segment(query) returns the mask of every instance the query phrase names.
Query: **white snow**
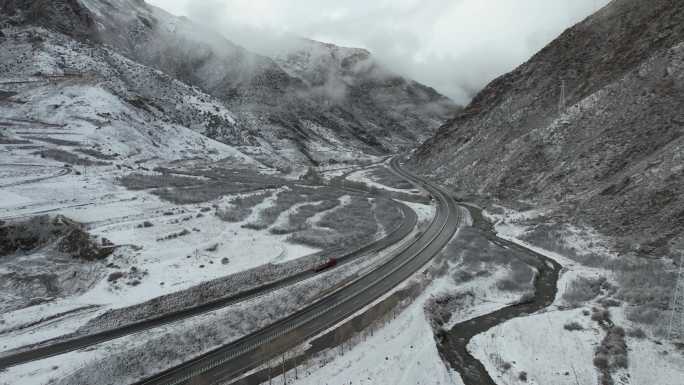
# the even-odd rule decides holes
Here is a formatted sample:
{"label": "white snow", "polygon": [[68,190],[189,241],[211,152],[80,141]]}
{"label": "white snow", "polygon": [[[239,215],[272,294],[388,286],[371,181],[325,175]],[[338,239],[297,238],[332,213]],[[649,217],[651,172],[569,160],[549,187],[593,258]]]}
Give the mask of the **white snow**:
{"label": "white snow", "polygon": [[0,208],[10,208],[18,206],[27,204],[31,202],[31,200],[21,195],[8,191],[4,191],[2,195],[2,199],[0,202]]}
{"label": "white snow", "polygon": [[[588,278],[605,277],[611,280],[613,273],[607,269],[588,267],[560,254],[537,247],[517,238],[525,234],[527,228],[515,223],[520,220],[532,218],[542,214],[543,210],[520,213],[505,209],[505,215],[486,215],[496,223],[496,229],[500,237],[519,244],[555,260],[564,267],[558,283],[558,292],[554,305],[539,313],[511,320],[473,338],[468,348],[485,366],[497,384],[556,384],[560,385],[593,384],[598,381],[598,373],[593,363],[595,350],[606,333],[583,312],[597,304],[590,303],[584,308],[568,309],[562,297],[570,284],[579,277]],[[657,344],[651,339],[638,339],[628,335],[626,339],[628,350],[629,367],[612,375],[620,383],[636,385],[655,384],[680,385],[684,376],[684,356],[670,344]],[[614,258],[615,254],[606,246],[606,242],[594,231],[568,226],[565,238],[580,254],[595,253],[605,258]],[[626,319],[624,306],[610,308],[611,318],[616,325],[628,330],[633,327],[639,327]],[[578,322],[585,329],[578,331],[565,331],[564,326],[571,322]],[[527,381],[521,381],[518,374],[523,371],[527,373]],[[503,367],[505,361],[513,366],[506,371]]]}
{"label": "white snow", "polygon": [[[468,347],[469,351],[484,364],[489,374],[499,384],[522,384],[519,378],[520,372],[526,372],[528,376],[527,383],[538,385],[554,384],[561,385],[592,384],[596,382],[597,374],[593,366],[593,350],[603,336],[598,330],[569,331],[562,327],[573,319],[589,327],[591,322],[588,317],[582,315],[582,311],[578,309],[570,311],[552,311],[511,320],[473,338]],[[502,367],[502,363],[509,363],[513,366],[506,371]]]}
{"label": "white snow", "polygon": [[364,183],[369,186],[377,188],[382,190],[386,190],[391,192],[395,192],[411,194],[420,194],[420,190],[410,190],[394,188],[377,182],[369,175],[374,170],[370,169],[371,170],[363,170],[352,173],[346,177],[351,181],[360,182]]}
{"label": "white snow", "polygon": [[[300,374],[298,380],[294,380],[293,384],[312,385],[327,384],[331,385],[354,384],[388,384],[407,385],[412,384],[431,385],[461,385],[460,376],[446,367],[439,356],[430,326],[423,310],[423,305],[430,296],[445,289],[446,281],[443,279],[436,282],[393,320],[376,331],[343,355],[338,355],[330,362],[319,368],[312,368],[307,372]],[[292,371],[289,377],[293,379]]]}

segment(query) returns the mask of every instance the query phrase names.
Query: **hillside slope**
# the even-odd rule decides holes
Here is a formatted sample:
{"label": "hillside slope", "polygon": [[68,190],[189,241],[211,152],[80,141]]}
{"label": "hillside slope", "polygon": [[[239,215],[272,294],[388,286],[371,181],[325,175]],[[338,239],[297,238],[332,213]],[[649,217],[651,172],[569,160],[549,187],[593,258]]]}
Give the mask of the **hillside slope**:
{"label": "hillside slope", "polygon": [[[651,256],[662,256],[683,237],[684,225],[684,111],[684,3],[676,0],[615,0],[599,12],[568,30],[519,68],[493,81],[456,117],[441,127],[435,137],[424,143],[414,156],[418,167],[451,187],[461,195],[489,196],[488,201],[516,207],[522,203],[551,208],[567,222],[585,222],[616,238],[624,249]],[[560,106],[562,83],[565,83],[566,105]]]}
{"label": "hillside slope", "polygon": [[[155,163],[197,157],[216,159],[231,157],[242,162],[254,164],[249,158],[233,147],[208,138],[204,133],[221,130],[223,136],[238,141],[241,135],[233,116],[219,100],[151,68],[140,65],[105,47],[82,44],[62,34],[31,26],[5,27],[0,42],[0,137],[3,143],[28,144],[13,149],[29,157],[39,148],[47,147],[65,163],[99,163],[103,159],[129,164]],[[70,154],[71,150],[87,153],[88,157],[80,160]]]}
{"label": "hillside slope", "polygon": [[[362,51],[314,43],[297,47],[297,51],[283,57],[273,58],[255,54],[190,20],[173,16],[140,0],[70,0],[48,1],[4,0],[0,4],[4,13],[12,15],[12,23],[40,25],[48,29],[66,34],[86,43],[103,43],[131,60],[162,71],[168,75],[218,98],[235,116],[242,135],[227,135],[223,132],[207,132],[210,137],[235,146],[264,162],[287,168],[293,164],[314,164],[331,160],[339,161],[362,159],[374,155],[381,155],[412,146],[430,136],[440,124],[453,113],[454,104],[434,90],[391,73],[381,68],[367,52],[357,55]],[[305,56],[319,58],[326,57],[326,61],[293,69],[293,58],[300,61]],[[335,69],[316,81],[323,64]]]}

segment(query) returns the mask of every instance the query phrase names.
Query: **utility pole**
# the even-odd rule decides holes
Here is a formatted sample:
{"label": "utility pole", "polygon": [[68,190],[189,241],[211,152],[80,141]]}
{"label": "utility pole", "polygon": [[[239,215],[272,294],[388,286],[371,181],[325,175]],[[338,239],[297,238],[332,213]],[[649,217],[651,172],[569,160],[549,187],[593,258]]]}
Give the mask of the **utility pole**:
{"label": "utility pole", "polygon": [[287,384],[286,379],[285,362],[285,353],[283,353],[282,356],[282,366],[283,380],[283,384],[285,385]]}
{"label": "utility pole", "polygon": [[[670,340],[673,336],[673,332],[678,333],[681,338],[684,327],[684,304],[680,303],[684,300],[684,253],[680,257],[679,269],[677,279],[674,290],[672,304],[672,311],[668,326],[667,339]],[[683,308],[678,310],[678,306]]]}

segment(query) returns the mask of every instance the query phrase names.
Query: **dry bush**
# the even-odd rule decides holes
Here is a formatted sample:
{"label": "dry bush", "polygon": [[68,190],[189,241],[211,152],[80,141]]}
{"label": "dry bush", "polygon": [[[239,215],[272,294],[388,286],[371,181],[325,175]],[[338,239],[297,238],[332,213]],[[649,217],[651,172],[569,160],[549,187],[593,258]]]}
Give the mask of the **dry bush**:
{"label": "dry bush", "polygon": [[0,256],[12,254],[20,251],[24,252],[34,250],[54,243],[56,250],[69,255],[75,258],[90,261],[106,258],[112,252],[114,248],[104,246],[113,246],[104,237],[101,243],[86,232],[82,226],[61,216],[51,217],[46,215],[31,218],[25,221],[0,226]]}
{"label": "dry bush", "polygon": [[12,254],[18,251],[28,251],[36,249],[46,245],[58,239],[69,231],[69,225],[58,217],[52,218],[47,215],[43,215],[30,218],[28,220],[0,226],[0,256]]}
{"label": "dry bush", "polygon": [[378,231],[378,225],[373,213],[372,206],[367,198],[354,196],[349,204],[326,213],[316,225],[320,227],[295,232],[288,237],[290,241],[324,249],[336,247],[359,247],[373,241]]}
{"label": "dry bush", "polygon": [[311,224],[308,223],[308,219],[321,212],[330,210],[336,207],[340,204],[339,200],[328,200],[315,204],[310,204],[301,206],[293,213],[289,215],[287,223],[283,227],[273,228],[269,231],[276,234],[287,234],[308,229],[311,228]]}
{"label": "dry bush", "polygon": [[7,145],[17,145],[30,144],[31,142],[27,140],[10,138],[3,136],[0,135],[0,144]]}
{"label": "dry bush", "polygon": [[582,325],[575,321],[574,321],[564,325],[564,329],[568,331],[580,331],[584,330],[584,327]]}
{"label": "dry bush", "polygon": [[639,328],[631,328],[631,329],[627,331],[627,335],[630,337],[638,339],[645,339],[647,336],[643,329]]}
{"label": "dry bush", "polygon": [[[341,194],[337,191],[325,187],[317,188],[301,186],[295,186],[279,193],[274,201],[273,205],[263,210],[259,214],[259,218],[254,222],[248,224],[244,227],[260,230],[265,229],[273,225],[284,212],[290,209],[295,205],[301,203],[319,201],[328,201],[337,200]],[[327,203],[319,208],[323,209],[331,203]]]}
{"label": "dry bush", "polygon": [[206,183],[204,180],[196,178],[172,175],[144,174],[134,173],[119,178],[119,183],[130,190],[141,190],[153,188],[170,187],[176,187],[191,186],[200,183]]}
{"label": "dry bush", "polygon": [[402,211],[398,204],[391,200],[383,198],[375,199],[375,216],[384,229],[388,232],[400,226],[404,218]]}
{"label": "dry bush", "polygon": [[216,210],[217,217],[226,222],[239,222],[243,221],[249,217],[254,207],[261,203],[266,199],[272,196],[272,192],[264,192],[262,193],[250,194],[248,195],[235,197],[229,200],[230,206],[228,207],[223,207]]}
{"label": "dry bush", "polygon": [[653,327],[657,331],[664,328],[660,325],[670,312],[673,300],[674,286],[676,282],[676,272],[672,269],[667,270],[663,264],[657,261],[644,261],[627,267],[618,272],[617,277],[620,287],[617,297],[631,305],[627,308],[626,315],[629,320]]}
{"label": "dry bush", "polygon": [[88,148],[78,148],[80,149],[76,149],[76,151],[86,155],[88,155],[97,159],[104,160],[113,160],[117,158],[119,154],[106,154],[96,149]]}
{"label": "dry bush", "polygon": [[30,137],[30,139],[44,142],[62,146],[77,146],[81,144],[80,142],[67,140],[48,137]]}
{"label": "dry bush", "polygon": [[264,189],[263,185],[255,183],[236,183],[210,182],[202,184],[185,187],[181,187],[165,188],[154,190],[153,193],[163,199],[172,203],[179,204],[195,204],[209,202],[217,199],[225,195],[244,193],[250,193]]}
{"label": "dry bush", "polygon": [[601,373],[601,384],[607,384],[612,383],[611,373],[617,370],[628,368],[628,355],[624,329],[620,327],[612,327],[607,329],[606,335],[596,349],[594,360],[594,364]]}
{"label": "dry bush", "polygon": [[510,268],[507,272],[507,276],[501,280],[497,281],[496,285],[499,290],[510,291],[522,291],[532,289],[535,272],[531,267],[519,261],[515,261],[510,264]]}
{"label": "dry bush", "polygon": [[562,297],[565,302],[574,306],[580,306],[584,303],[593,299],[600,295],[603,289],[607,285],[607,281],[605,277],[592,278],[578,277],[572,281],[564,292]]}
{"label": "dry bush", "polygon": [[47,158],[52,159],[56,161],[69,164],[83,166],[96,166],[107,165],[110,163],[96,161],[92,161],[88,159],[80,157],[70,152],[64,150],[54,149],[45,149],[47,150],[40,151],[36,153],[43,158]]}

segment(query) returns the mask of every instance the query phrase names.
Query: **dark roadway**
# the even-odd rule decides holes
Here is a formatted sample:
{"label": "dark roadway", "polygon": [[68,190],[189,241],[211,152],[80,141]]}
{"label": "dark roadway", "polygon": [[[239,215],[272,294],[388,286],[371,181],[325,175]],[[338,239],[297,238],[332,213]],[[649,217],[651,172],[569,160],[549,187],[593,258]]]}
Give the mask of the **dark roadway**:
{"label": "dark roadway", "polygon": [[169,370],[137,383],[137,385],[173,385],[194,383],[205,384],[214,384],[235,378],[288,350],[331,327],[365,307],[407,279],[437,255],[452,238],[461,224],[462,212],[453,199],[437,187],[422,181],[400,169],[398,158],[390,163],[394,171],[427,190],[434,196],[438,204],[437,214],[427,230],[415,241],[397,252],[395,256],[376,269],[303,309],[256,332]]}

